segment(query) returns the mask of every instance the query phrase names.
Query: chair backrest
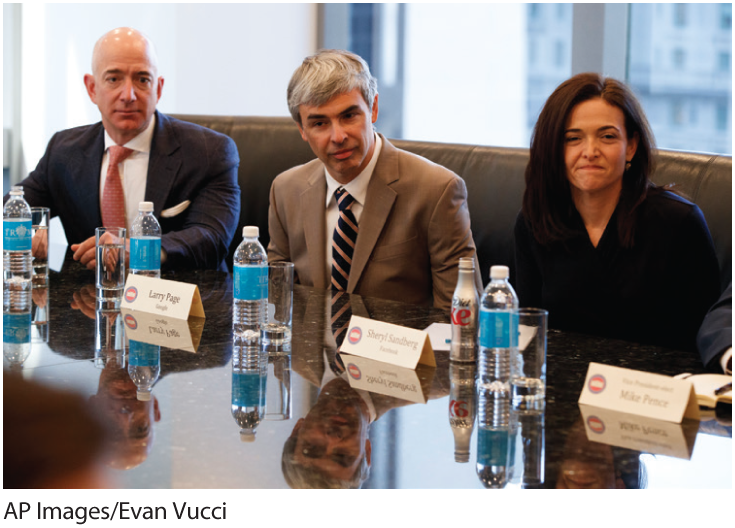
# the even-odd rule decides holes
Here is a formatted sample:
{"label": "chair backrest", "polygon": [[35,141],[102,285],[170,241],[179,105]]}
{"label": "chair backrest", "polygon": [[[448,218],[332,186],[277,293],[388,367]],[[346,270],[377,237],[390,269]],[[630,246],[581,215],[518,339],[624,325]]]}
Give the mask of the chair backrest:
{"label": "chair backrest", "polygon": [[[391,140],[396,147],[418,154],[455,172],[465,180],[468,191],[468,199],[473,235],[477,247],[483,281],[487,284],[490,265],[498,264],[513,265],[513,229],[525,186],[524,174],[528,159],[528,149],[400,140]],[[269,117],[174,115],[173,117],[202,125],[230,136],[235,141],[240,155],[239,179],[242,201],[239,227],[258,224],[264,246],[269,240],[267,218],[270,186],[274,178],[286,169],[308,162],[315,157],[308,144],[303,141],[293,120],[288,117]],[[657,168],[652,180],[659,185],[676,183],[679,190],[702,209],[711,232],[720,266],[720,278],[723,288],[731,282],[732,264],[732,158],[728,156],[661,150],[657,154]],[[238,232],[232,244],[228,264],[241,238]]]}

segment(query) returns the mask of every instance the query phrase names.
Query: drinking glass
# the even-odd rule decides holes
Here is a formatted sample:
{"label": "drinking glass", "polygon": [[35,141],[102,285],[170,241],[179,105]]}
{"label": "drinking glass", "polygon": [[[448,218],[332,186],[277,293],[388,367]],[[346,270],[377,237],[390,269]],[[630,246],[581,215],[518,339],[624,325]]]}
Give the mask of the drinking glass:
{"label": "drinking glass", "polygon": [[49,244],[48,231],[50,215],[49,208],[43,207],[31,207],[32,225],[32,263],[33,267],[32,284],[33,287],[42,287],[47,285],[48,279],[48,256]]}
{"label": "drinking glass", "polygon": [[522,308],[518,310],[519,322],[519,332],[518,351],[512,359],[511,364],[511,381],[512,403],[515,408],[538,408],[543,406],[545,396],[546,366],[547,322],[548,312],[542,309],[532,308]]}
{"label": "drinking glass", "polygon": [[292,328],[294,269],[294,264],[290,262],[277,262],[268,264],[268,300],[267,321],[262,330],[261,335],[263,344],[279,344],[291,342]]}
{"label": "drinking glass", "polygon": [[95,228],[96,252],[96,295],[98,304],[103,303],[113,307],[119,307],[122,297],[125,280],[125,262],[126,228]]}

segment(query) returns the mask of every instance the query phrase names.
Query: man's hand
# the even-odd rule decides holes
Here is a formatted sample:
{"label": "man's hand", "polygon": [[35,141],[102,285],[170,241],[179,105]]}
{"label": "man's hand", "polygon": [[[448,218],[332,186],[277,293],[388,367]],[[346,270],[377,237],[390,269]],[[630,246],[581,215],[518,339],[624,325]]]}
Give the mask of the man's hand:
{"label": "man's hand", "polygon": [[96,301],[96,289],[94,285],[89,284],[84,286],[77,292],[73,293],[73,301],[70,308],[80,310],[85,315],[91,319],[95,319]]}
{"label": "man's hand", "polygon": [[[94,270],[96,266],[96,250],[95,246],[96,242],[94,235],[81,243],[77,244],[72,244],[71,249],[74,252],[73,259],[81,262],[87,269]],[[129,247],[130,241],[126,238],[126,247],[125,256],[126,268],[129,264]],[[105,242],[112,238],[112,235],[108,233],[104,233],[100,239],[102,243]]]}
{"label": "man's hand", "polygon": [[32,239],[32,256],[37,258],[46,259],[48,256],[48,230],[44,229],[37,230],[35,235]]}

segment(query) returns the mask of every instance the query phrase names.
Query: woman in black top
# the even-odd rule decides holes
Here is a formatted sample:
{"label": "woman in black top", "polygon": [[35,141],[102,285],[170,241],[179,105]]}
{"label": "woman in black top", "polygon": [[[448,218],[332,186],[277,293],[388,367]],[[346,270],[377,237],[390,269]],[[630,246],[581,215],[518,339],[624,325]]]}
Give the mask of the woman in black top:
{"label": "woman in black top", "polygon": [[695,337],[706,311],[719,295],[719,270],[711,237],[700,208],[684,199],[655,185],[649,180],[654,168],[654,139],[643,111],[630,90],[621,82],[592,73],[580,74],[562,83],[548,99],[534,128],[522,207],[515,226],[516,260],[516,286],[521,306],[535,306],[548,309],[550,327],[667,346],[684,350],[695,350]]}

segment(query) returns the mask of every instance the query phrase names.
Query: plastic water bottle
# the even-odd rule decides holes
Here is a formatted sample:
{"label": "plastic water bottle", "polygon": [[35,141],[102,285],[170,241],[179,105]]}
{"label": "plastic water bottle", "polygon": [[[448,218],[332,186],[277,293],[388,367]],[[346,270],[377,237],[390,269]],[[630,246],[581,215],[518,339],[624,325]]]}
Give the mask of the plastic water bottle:
{"label": "plastic water bottle", "polygon": [[233,417],[240,428],[240,439],[244,442],[254,442],[256,429],[264,418],[266,405],[267,356],[261,354],[259,342],[248,341],[235,336],[234,341],[232,360],[232,388],[231,411]]}
{"label": "plastic water bottle", "polygon": [[149,277],[160,278],[161,256],[161,237],[162,231],[159,223],[153,214],[153,202],[140,202],[138,215],[132,223],[130,231],[130,273]]}
{"label": "plastic water bottle", "polygon": [[128,373],[131,379],[137,387],[137,399],[140,401],[149,401],[151,398],[151,391],[160,374],[160,346],[137,341],[131,339],[129,342]]}
{"label": "plastic water bottle", "polygon": [[4,311],[8,311],[11,304],[26,306],[30,297],[32,274],[32,220],[30,208],[23,196],[23,187],[15,186],[11,189],[9,199],[4,206],[3,215],[3,249]]}
{"label": "plastic water bottle", "polygon": [[457,361],[476,362],[477,325],[479,300],[474,279],[474,258],[460,258],[458,280],[452,301],[451,316],[452,339],[451,343],[450,360]]}
{"label": "plastic water bottle", "polygon": [[476,397],[475,390],[476,367],[475,363],[450,363],[449,367],[450,383],[449,406],[449,422],[454,438],[455,451],[454,452],[455,462],[462,463],[469,462],[471,437],[474,429],[476,411],[475,404]]}
{"label": "plastic water bottle", "polygon": [[266,321],[266,315],[268,296],[268,278],[267,255],[263,246],[258,242],[259,230],[258,226],[245,226],[242,231],[244,239],[235,252],[234,259],[234,295],[233,318],[233,331],[236,336],[240,336],[247,340],[260,342],[260,328]]}
{"label": "plastic water bottle", "polygon": [[480,305],[479,328],[479,350],[478,367],[479,385],[497,395],[510,395],[510,362],[513,355],[517,350],[518,338],[518,297],[508,281],[509,270],[507,266],[492,266],[490,274],[491,281],[484,291]]}

